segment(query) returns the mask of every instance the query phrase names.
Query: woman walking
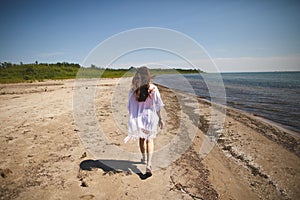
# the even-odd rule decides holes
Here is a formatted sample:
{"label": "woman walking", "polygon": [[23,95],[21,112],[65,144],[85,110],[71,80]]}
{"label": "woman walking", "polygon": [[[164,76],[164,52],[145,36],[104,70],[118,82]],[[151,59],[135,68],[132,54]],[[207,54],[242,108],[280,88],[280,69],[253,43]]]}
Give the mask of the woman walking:
{"label": "woman walking", "polygon": [[158,127],[163,128],[163,124],[160,112],[160,110],[164,105],[161,99],[160,94],[158,88],[154,84],[150,83],[150,73],[147,67],[139,67],[132,80],[132,87],[129,93],[128,110],[129,110],[128,135],[125,139],[125,143],[126,142],[132,139],[139,139],[139,145],[142,156],[141,162],[146,164],[146,174],[150,176],[152,175],[151,169],[151,163],[154,147],[154,143],[153,138],[157,137],[156,136]]}

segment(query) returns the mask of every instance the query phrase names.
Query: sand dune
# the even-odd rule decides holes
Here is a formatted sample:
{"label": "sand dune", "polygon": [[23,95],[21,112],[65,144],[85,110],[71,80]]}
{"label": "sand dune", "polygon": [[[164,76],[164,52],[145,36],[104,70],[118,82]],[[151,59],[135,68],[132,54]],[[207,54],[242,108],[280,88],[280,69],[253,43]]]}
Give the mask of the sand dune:
{"label": "sand dune", "polygon": [[[7,199],[297,199],[300,195],[300,139],[251,115],[232,109],[211,105],[205,100],[160,86],[159,87],[165,106],[162,112],[166,125],[155,140],[155,150],[153,165],[154,170],[152,178],[144,176],[145,166],[140,163],[137,142],[124,144],[123,140],[126,135],[127,112],[126,108],[129,79],[102,79],[101,81],[93,80],[82,80],[80,84],[74,85],[74,80],[54,81],[26,84],[9,84],[0,86],[0,111],[1,122],[0,141],[1,145],[0,172],[0,199]],[[89,94],[90,90],[94,91],[91,104],[86,104],[85,94]],[[100,127],[101,134],[93,131]],[[78,96],[74,95],[75,91],[80,92]]]}

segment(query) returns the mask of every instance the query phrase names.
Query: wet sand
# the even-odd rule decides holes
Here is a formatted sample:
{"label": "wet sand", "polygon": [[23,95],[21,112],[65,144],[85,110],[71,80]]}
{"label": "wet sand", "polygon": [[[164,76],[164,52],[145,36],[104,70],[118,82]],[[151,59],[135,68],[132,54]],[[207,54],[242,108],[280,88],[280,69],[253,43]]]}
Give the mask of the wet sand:
{"label": "wet sand", "polygon": [[[0,171],[0,199],[163,199],[297,199],[300,195],[300,142],[299,138],[288,133],[283,130],[256,117],[234,109],[212,106],[205,100],[160,86],[159,87],[165,106],[162,112],[166,126],[160,132],[155,140],[155,147],[157,151],[165,147],[175,136],[180,136],[182,140],[190,140],[190,145],[175,147],[179,149],[184,149],[183,154],[169,165],[161,167],[159,158],[154,156],[153,161],[154,169],[153,176],[148,178],[144,176],[145,168],[138,159],[134,160],[111,160],[118,164],[122,163],[121,169],[114,169],[104,163],[107,158],[96,156],[86,149],[80,136],[83,132],[74,119],[73,104],[74,80],[65,80],[34,83],[10,84],[0,85],[0,102],[1,121],[0,142],[1,146]],[[104,151],[111,146],[130,152],[138,153],[138,142],[124,144],[123,140],[126,135],[126,126],[128,114],[126,110],[127,99],[115,97],[121,86],[120,79],[102,79],[101,81],[93,80],[86,80],[85,90],[96,87],[94,108],[98,122],[103,132],[110,142],[98,147]],[[224,124],[217,130],[218,136],[212,144],[204,142],[209,141],[210,127],[218,122],[218,117],[224,119]],[[116,112],[114,105],[121,105]],[[186,131],[188,136],[182,134],[182,130]],[[120,118],[116,117],[116,113],[120,114]],[[195,134],[190,137],[189,132]]]}

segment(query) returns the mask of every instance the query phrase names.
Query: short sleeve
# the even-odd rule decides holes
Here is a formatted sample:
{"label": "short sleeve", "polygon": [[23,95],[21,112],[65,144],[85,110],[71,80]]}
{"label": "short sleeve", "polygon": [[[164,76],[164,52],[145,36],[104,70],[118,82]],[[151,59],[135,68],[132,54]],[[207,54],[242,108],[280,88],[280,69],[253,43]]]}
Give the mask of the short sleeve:
{"label": "short sleeve", "polygon": [[155,85],[154,94],[154,102],[155,106],[154,104],[156,110],[159,111],[161,108],[162,107],[164,106],[163,101],[162,101],[160,93],[157,87]]}

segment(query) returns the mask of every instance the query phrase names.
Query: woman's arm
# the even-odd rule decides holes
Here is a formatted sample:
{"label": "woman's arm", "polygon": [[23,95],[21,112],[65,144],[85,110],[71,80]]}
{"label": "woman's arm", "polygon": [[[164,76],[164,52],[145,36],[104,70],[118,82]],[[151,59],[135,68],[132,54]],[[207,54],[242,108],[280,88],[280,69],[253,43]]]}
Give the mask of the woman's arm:
{"label": "woman's arm", "polygon": [[162,130],[163,126],[163,122],[161,116],[160,111],[161,110],[157,111],[157,114],[159,118],[158,125]]}

